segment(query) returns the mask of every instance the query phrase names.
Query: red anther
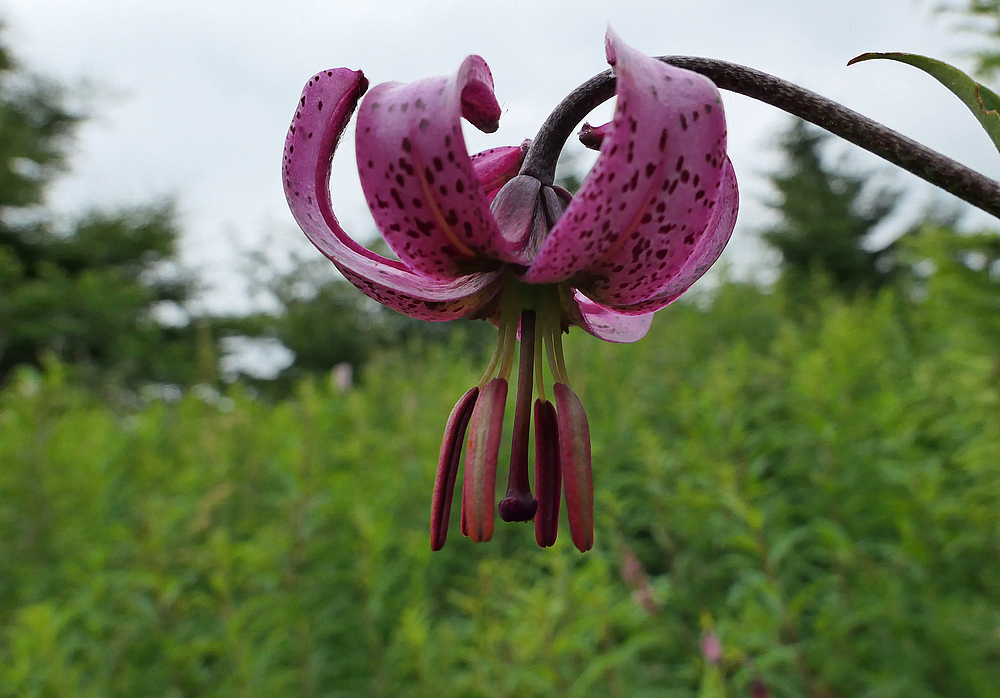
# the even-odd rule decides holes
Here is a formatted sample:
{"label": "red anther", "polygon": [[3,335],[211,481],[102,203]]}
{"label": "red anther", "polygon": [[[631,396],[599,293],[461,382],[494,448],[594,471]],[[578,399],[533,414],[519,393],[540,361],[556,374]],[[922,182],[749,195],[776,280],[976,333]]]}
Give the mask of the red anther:
{"label": "red anther", "polygon": [[468,426],[479,392],[478,387],[474,387],[462,396],[449,415],[443,438],[433,493],[430,527],[431,547],[433,551],[441,550],[446,541],[455,485],[462,447]]}
{"label": "red anther", "polygon": [[534,404],[535,434],[535,490],[537,495],[538,509],[534,519],[536,542],[541,547],[553,546],[557,536],[559,507],[561,494],[561,476],[559,460],[559,443],[556,410],[550,401],[537,399]]}

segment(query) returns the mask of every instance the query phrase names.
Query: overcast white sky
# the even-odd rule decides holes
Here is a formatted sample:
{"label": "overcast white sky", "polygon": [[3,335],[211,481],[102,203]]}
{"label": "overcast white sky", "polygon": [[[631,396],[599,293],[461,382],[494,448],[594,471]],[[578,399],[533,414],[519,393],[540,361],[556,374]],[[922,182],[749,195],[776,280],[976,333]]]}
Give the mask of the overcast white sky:
{"label": "overcast white sky", "polygon": [[[849,58],[870,50],[904,50],[957,61],[970,40],[951,32],[946,21],[931,14],[932,2],[915,0],[701,0],[697,2],[631,0],[559,2],[540,0],[285,0],[281,2],[209,0],[0,0],[8,45],[32,69],[68,83],[90,82],[98,87],[94,120],[83,129],[73,157],[73,171],[52,191],[54,205],[70,213],[86,206],[142,203],[158,196],[176,196],[183,218],[185,260],[203,268],[217,288],[212,306],[233,307],[241,297],[231,271],[238,263],[237,248],[252,249],[264,243],[303,249],[303,241],[285,207],[279,176],[284,135],[304,81],[321,69],[343,66],[364,70],[372,83],[452,73],[468,53],[479,53],[490,63],[504,114],[499,132],[487,137],[466,126],[471,151],[530,138],[550,109],[576,85],[605,68],[602,37],[609,22],[624,40],[647,53],[703,55],[742,63],[806,86],[887,124],[991,176],[1000,178],[1000,159],[971,115],[932,79],[905,65],[878,61],[847,68]],[[788,118],[771,108],[725,92],[732,155],[745,203],[728,258],[737,267],[753,254],[750,231],[762,221],[763,174],[775,165],[767,145]],[[351,139],[335,162],[334,205],[345,227],[361,238],[374,231],[356,182]],[[901,173],[897,182],[918,188],[916,198],[926,199],[930,189]]]}

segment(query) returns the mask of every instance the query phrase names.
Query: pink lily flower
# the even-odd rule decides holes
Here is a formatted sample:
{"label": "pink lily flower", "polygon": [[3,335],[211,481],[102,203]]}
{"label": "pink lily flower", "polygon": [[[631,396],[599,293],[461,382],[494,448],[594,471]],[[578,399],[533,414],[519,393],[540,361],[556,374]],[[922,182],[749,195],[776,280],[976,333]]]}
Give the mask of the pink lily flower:
{"label": "pink lily flower", "polygon": [[[738,207],[737,181],[726,153],[726,124],[717,88],[707,78],[646,56],[625,45],[609,29],[605,50],[616,77],[617,103],[612,123],[585,131],[585,141],[601,153],[575,198],[552,183],[552,174],[534,156],[551,158],[552,153],[535,153],[527,143],[468,156],[460,123],[462,117],[484,132],[496,131],[501,113],[488,66],[480,56],[468,56],[454,76],[377,85],[363,98],[369,84],[361,72],[342,68],[321,72],[307,82],[286,140],[283,176],[287,201],[299,226],[350,282],[376,301],[414,318],[439,322],[463,317],[487,319],[498,326],[498,345],[481,382],[460,399],[447,421],[434,489],[431,520],[432,549],[444,546],[463,443],[467,438],[461,522],[462,533],[479,542],[491,539],[496,509],[504,521],[535,521],[536,542],[544,547],[555,543],[561,492],[565,494],[572,541],[583,552],[593,546],[593,491],[589,429],[582,403],[570,387],[560,337],[572,325],[609,342],[634,342],[646,334],[654,312],[677,299],[716,261],[732,234]],[[364,248],[344,232],[334,215],[329,192],[330,162],[340,137],[357,107],[356,154],[362,187],[379,230],[400,261],[384,258]],[[508,491],[496,507],[495,480],[505,404],[516,352],[519,366]],[[535,423],[534,497],[529,482],[529,431],[532,415]],[[548,399],[543,362],[547,357],[554,403]]]}

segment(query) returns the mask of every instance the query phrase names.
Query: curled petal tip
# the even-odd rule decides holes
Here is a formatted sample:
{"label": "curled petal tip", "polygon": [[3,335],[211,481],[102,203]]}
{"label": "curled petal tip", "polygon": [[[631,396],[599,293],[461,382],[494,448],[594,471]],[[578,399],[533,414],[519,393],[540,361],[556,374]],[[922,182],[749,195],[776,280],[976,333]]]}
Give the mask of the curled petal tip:
{"label": "curled petal tip", "polygon": [[599,151],[610,126],[612,126],[612,121],[601,126],[595,127],[588,123],[584,123],[578,135],[581,144],[590,149]]}
{"label": "curled petal tip", "polygon": [[334,213],[328,185],[332,155],[368,82],[361,71],[339,68],[320,72],[308,81],[299,100],[286,140],[283,165],[283,183],[289,207],[299,226],[316,247],[331,260],[351,283],[380,303],[412,317],[428,320],[446,320],[465,316],[490,300],[497,291],[497,276],[488,274],[453,278],[439,281],[415,274],[403,263],[385,258],[366,249],[351,238],[340,225]]}
{"label": "curled petal tip", "polygon": [[484,59],[477,55],[470,55],[464,61],[459,71],[462,115],[478,129],[486,133],[492,133],[498,130],[501,108],[495,96],[492,75]]}
{"label": "curled petal tip", "polygon": [[609,65],[613,67],[616,65],[618,58],[616,45],[619,41],[619,39],[615,32],[609,26],[606,32],[605,41],[605,46],[606,58]]}

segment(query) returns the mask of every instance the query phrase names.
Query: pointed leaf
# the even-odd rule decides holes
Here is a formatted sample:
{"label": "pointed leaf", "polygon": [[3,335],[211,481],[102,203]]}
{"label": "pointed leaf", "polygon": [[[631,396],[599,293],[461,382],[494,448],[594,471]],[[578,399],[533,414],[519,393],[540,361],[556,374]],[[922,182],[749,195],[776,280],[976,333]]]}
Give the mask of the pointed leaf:
{"label": "pointed leaf", "polygon": [[988,88],[975,80],[959,69],[939,60],[916,54],[897,52],[873,52],[860,55],[849,61],[848,65],[874,59],[885,59],[903,62],[918,68],[931,75],[958,97],[976,117],[987,132],[995,147],[1000,151],[1000,97]]}
{"label": "pointed leaf", "polygon": [[417,319],[441,321],[466,316],[487,303],[496,294],[500,279],[496,273],[472,275],[446,281],[438,281],[417,276],[401,263],[374,254],[351,239],[341,227],[333,212],[329,189],[330,163],[338,141],[368,83],[361,72],[341,68],[320,72],[306,83],[286,139],[283,167],[283,181],[287,202],[298,224],[315,246],[331,260],[351,283],[380,303]]}

